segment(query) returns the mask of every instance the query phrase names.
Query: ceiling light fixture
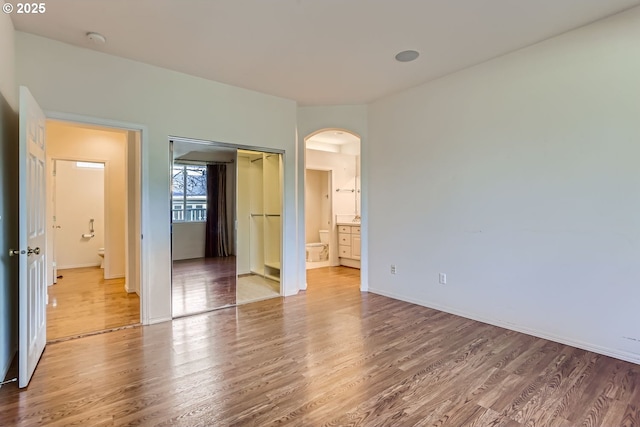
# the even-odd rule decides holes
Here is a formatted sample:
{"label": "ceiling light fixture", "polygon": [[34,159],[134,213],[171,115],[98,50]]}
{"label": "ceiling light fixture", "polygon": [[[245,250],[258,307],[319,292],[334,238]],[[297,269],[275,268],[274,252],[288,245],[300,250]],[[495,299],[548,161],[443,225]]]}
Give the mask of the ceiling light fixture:
{"label": "ceiling light fixture", "polygon": [[395,57],[396,60],[400,62],[409,62],[413,61],[419,57],[419,52],[418,52],[414,50],[407,50],[405,51],[399,52]]}
{"label": "ceiling light fixture", "polygon": [[93,43],[94,44],[98,45],[102,45],[106,43],[106,39],[102,34],[94,32],[87,32],[86,35],[87,39]]}

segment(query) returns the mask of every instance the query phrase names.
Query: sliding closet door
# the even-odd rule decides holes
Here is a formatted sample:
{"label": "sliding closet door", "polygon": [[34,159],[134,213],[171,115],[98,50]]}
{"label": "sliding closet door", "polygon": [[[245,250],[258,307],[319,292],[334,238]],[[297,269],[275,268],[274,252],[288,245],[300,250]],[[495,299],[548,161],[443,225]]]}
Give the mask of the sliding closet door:
{"label": "sliding closet door", "polygon": [[236,213],[236,188],[237,170],[236,149],[217,145],[212,143],[173,142],[171,174],[172,281],[172,313],[174,318],[235,305],[237,274],[236,260],[237,244],[235,221]]}

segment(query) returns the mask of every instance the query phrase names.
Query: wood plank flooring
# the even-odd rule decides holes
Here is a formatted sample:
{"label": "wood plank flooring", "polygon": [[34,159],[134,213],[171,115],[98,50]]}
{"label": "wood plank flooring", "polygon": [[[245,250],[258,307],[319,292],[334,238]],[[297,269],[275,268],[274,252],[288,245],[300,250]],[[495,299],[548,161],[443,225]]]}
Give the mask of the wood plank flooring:
{"label": "wood plank flooring", "polygon": [[339,267],[309,271],[307,291],[292,297],[278,298],[139,328],[124,330],[48,345],[28,389],[20,391],[13,383],[0,388],[0,426],[118,426],[133,425],[156,426],[457,426],[640,426],[640,366],[378,295],[358,292],[359,271]]}
{"label": "wood plank flooring", "polygon": [[57,283],[48,287],[49,302],[47,306],[47,340],[53,340],[139,323],[140,319],[140,301],[138,295],[134,293],[127,293],[124,288],[124,279],[114,279],[104,280],[103,275],[103,270],[98,267],[81,268],[60,270],[57,273],[63,276]]}
{"label": "wood plank flooring", "polygon": [[237,304],[244,304],[276,297],[280,297],[280,283],[276,281],[253,274],[239,277],[237,281]]}
{"label": "wood plank flooring", "polygon": [[174,261],[172,277],[172,316],[177,317],[201,313],[224,307],[276,297],[280,296],[280,283],[255,275],[242,276],[236,279],[236,257],[203,258]]}
{"label": "wood plank flooring", "polygon": [[202,258],[174,261],[172,276],[172,315],[175,317],[204,312],[223,307],[236,304],[236,257]]}

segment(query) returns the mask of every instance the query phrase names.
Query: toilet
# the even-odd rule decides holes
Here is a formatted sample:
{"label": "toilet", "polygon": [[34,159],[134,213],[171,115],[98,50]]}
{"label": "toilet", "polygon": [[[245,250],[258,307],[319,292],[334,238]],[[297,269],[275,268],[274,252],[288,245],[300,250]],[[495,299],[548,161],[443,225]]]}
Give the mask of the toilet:
{"label": "toilet", "polygon": [[104,248],[99,248],[98,250],[98,254],[101,258],[101,263],[100,268],[104,268]]}
{"label": "toilet", "polygon": [[329,257],[329,230],[319,230],[320,239],[320,243],[306,243],[306,262],[314,262],[327,261]]}

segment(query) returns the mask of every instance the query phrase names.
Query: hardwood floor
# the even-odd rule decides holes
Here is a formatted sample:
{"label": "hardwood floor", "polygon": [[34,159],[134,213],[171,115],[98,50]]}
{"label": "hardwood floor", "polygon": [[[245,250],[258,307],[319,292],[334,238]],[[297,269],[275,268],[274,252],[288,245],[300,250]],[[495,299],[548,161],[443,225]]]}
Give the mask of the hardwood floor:
{"label": "hardwood floor", "polygon": [[236,279],[236,256],[214,258],[203,258],[174,261],[172,277],[172,317],[178,317],[205,312],[224,307],[276,297],[280,296],[280,283],[254,275],[244,276]]}
{"label": "hardwood floor", "polygon": [[104,280],[103,275],[103,270],[97,267],[58,270],[58,274],[63,276],[57,283],[48,287],[49,302],[47,306],[47,340],[54,340],[139,323],[140,319],[140,301],[138,295],[134,293],[127,293],[124,288],[125,279],[116,279]]}
{"label": "hardwood floor", "polygon": [[48,345],[28,389],[20,391],[13,382],[0,388],[0,425],[115,426],[133,425],[156,426],[502,426],[640,426],[640,366],[370,293],[359,293],[359,271],[341,267],[309,271],[307,291],[291,297],[268,300],[140,328],[129,329]]}
{"label": "hardwood floor", "polygon": [[172,315],[176,317],[209,311],[218,308],[236,304],[236,257],[202,258],[174,261],[172,277]]}
{"label": "hardwood floor", "polygon": [[248,275],[237,278],[237,304],[243,304],[281,296],[280,295],[280,284],[279,282],[256,275]]}

